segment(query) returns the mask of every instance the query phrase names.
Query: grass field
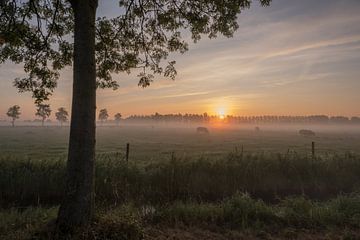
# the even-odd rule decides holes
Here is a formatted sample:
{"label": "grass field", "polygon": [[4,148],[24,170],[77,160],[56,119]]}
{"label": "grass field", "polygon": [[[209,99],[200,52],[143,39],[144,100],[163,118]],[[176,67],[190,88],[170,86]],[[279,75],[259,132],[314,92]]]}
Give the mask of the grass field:
{"label": "grass field", "polygon": [[[350,152],[355,153],[360,153],[360,129],[338,126],[328,128],[320,127],[312,127],[317,133],[316,137],[307,137],[299,136],[298,131],[305,126],[272,127],[268,126],[261,127],[261,131],[257,132],[251,127],[236,128],[216,126],[209,127],[210,135],[198,135],[195,130],[197,126],[155,125],[127,125],[118,127],[111,126],[97,127],[97,153],[124,153],[126,143],[130,143],[130,155],[132,161],[152,162],[163,159],[169,159],[173,152],[180,156],[187,156],[192,158],[198,156],[204,156],[212,158],[218,158],[236,149],[250,153],[285,153],[289,151],[300,153],[311,153],[311,142],[315,141],[317,154],[329,154]],[[69,128],[51,127],[14,127],[0,127],[0,156],[8,155],[12,156],[29,157],[33,159],[43,159],[63,157],[67,154],[68,136]]]}
{"label": "grass field", "polygon": [[[298,130],[304,126],[274,127],[262,126],[260,132],[255,132],[253,127],[233,127],[209,126],[210,135],[202,135],[195,132],[196,126],[152,125],[127,125],[119,127],[108,126],[98,127],[97,132],[96,190],[97,218],[92,227],[73,239],[257,239],[359,239],[360,213],[360,130],[355,128],[326,127],[313,127],[317,137],[299,137]],[[23,127],[0,127],[0,239],[53,239],[46,236],[48,226],[54,219],[61,200],[65,179],[65,169],[68,135],[68,127]],[[128,164],[124,160],[125,143],[130,143],[130,159]],[[316,156],[311,155],[311,141],[316,142]]]}

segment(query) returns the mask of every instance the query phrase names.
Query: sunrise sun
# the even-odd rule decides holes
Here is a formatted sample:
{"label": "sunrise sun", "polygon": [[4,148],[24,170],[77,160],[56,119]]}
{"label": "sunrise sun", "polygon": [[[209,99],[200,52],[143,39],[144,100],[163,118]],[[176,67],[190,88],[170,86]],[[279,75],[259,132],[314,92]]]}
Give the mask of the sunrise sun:
{"label": "sunrise sun", "polygon": [[224,107],[219,107],[216,111],[216,113],[218,116],[220,120],[221,120],[225,119],[226,113],[226,108]]}

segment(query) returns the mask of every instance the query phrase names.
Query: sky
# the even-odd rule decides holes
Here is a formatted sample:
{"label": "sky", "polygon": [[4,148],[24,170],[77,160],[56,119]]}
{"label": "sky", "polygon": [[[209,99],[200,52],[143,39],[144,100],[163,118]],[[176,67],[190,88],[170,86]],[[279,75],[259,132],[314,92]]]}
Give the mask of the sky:
{"label": "sky", "polygon": [[[98,90],[97,109],[107,108],[111,116],[118,112],[125,116],[133,114],[174,113],[199,113],[239,115],[312,115],[316,114],[354,116],[360,116],[360,0],[273,0],[271,6],[264,8],[255,2],[251,8],[242,12],[238,18],[239,28],[232,38],[220,37],[210,40],[205,37],[196,44],[190,43],[189,51],[184,54],[172,54],[168,60],[175,59],[178,73],[175,81],[158,76],[150,87],[144,89],[139,87],[136,73],[130,75],[124,74],[112,75],[121,84],[118,90]],[[20,105],[23,120],[35,118],[35,108],[30,93],[18,93],[13,84],[13,79],[24,75],[22,66],[7,63],[0,66],[0,119],[6,119],[6,110],[14,104]],[[72,69],[69,67],[62,71],[58,86],[50,101],[50,105],[54,110],[60,107],[71,108]],[[120,10],[116,5],[116,0],[100,0],[98,16],[115,16]]]}

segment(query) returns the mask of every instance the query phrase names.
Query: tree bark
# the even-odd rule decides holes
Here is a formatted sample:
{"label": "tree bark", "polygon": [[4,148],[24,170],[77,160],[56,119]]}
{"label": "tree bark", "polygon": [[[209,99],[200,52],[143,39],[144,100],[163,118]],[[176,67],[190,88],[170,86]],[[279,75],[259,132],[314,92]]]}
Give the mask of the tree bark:
{"label": "tree bark", "polygon": [[75,18],[74,41],[73,87],[72,109],[69,146],[67,168],[67,180],[64,198],[59,210],[57,222],[57,230],[63,233],[71,233],[75,230],[88,224],[92,218],[94,205],[94,172],[95,150],[95,129],[96,93],[96,76],[95,53],[95,21],[97,4],[98,0],[72,0],[71,2]]}

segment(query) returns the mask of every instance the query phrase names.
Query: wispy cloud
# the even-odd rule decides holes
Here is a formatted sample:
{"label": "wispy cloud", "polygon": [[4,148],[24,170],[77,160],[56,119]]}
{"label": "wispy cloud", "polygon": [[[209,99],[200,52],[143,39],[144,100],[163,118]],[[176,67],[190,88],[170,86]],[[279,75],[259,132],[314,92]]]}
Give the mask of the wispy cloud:
{"label": "wispy cloud", "polygon": [[[272,6],[265,8],[255,7],[242,13],[239,18],[239,29],[232,39],[221,37],[215,40],[204,39],[197,44],[190,44],[190,51],[183,55],[173,53],[170,57],[177,60],[178,74],[176,82],[159,76],[152,86],[146,89],[138,88],[136,72],[130,75],[122,74],[113,76],[120,84],[120,90],[98,90],[98,107],[106,107],[113,111],[121,111],[124,115],[137,113],[166,112],[209,112],[221,105],[228,105],[229,110],[236,114],[279,114],[310,114],[314,113],[354,115],[360,115],[360,111],[354,102],[360,102],[358,91],[360,87],[360,1],[356,0],[305,0],[299,1],[273,0]],[[6,65],[0,68],[0,112],[0,118],[14,98],[18,103],[30,108],[29,95],[18,97],[10,79],[23,73],[20,67]],[[71,87],[71,69],[67,69],[59,82],[59,87],[50,103],[55,107],[62,106],[70,107]],[[100,13],[113,15],[118,12],[106,0],[104,5],[100,5]]]}

